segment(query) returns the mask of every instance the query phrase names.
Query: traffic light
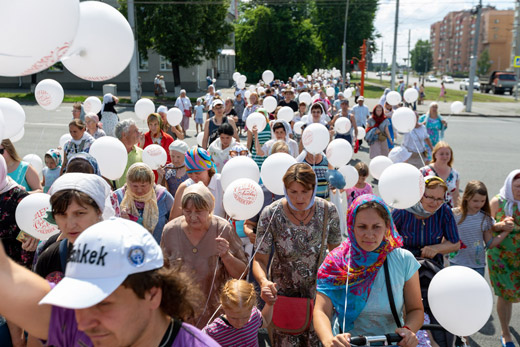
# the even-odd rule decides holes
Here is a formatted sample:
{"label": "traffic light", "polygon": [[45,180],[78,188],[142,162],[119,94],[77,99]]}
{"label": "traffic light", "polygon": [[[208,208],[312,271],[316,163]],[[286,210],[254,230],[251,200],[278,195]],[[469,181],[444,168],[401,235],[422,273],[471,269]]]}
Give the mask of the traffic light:
{"label": "traffic light", "polygon": [[354,68],[354,61],[352,58],[349,63],[350,63],[350,69],[353,70]]}

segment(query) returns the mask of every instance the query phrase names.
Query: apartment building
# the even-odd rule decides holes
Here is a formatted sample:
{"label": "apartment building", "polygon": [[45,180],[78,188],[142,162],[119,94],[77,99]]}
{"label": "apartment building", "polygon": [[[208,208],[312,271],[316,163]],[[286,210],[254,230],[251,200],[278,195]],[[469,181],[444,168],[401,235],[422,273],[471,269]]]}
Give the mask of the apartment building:
{"label": "apartment building", "polygon": [[[430,32],[430,41],[432,46],[433,62],[433,70],[440,74],[459,72],[469,72],[471,55],[473,50],[473,44],[475,36],[476,16],[469,11],[456,11],[448,13],[442,20],[431,25]],[[507,69],[510,65],[511,49],[513,41],[513,32],[514,10],[497,10],[491,6],[482,9],[479,37],[478,56],[485,50],[489,50],[491,66],[490,71]]]}

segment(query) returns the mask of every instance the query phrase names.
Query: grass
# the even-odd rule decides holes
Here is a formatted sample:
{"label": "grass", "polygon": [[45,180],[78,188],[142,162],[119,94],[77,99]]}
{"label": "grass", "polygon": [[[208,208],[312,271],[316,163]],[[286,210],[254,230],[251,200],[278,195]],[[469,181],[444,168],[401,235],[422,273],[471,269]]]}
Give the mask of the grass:
{"label": "grass", "polygon": [[[378,79],[365,79],[365,97],[370,98],[379,98],[384,91],[384,88],[390,87],[389,81],[381,81]],[[516,102],[511,98],[507,98],[490,94],[485,94],[478,91],[474,91],[473,96],[473,102]],[[447,89],[446,98],[448,102],[459,101],[463,101],[467,91],[461,90]],[[440,87],[433,87],[425,86],[425,100],[437,100],[440,93]],[[352,81],[359,81],[356,79]]]}

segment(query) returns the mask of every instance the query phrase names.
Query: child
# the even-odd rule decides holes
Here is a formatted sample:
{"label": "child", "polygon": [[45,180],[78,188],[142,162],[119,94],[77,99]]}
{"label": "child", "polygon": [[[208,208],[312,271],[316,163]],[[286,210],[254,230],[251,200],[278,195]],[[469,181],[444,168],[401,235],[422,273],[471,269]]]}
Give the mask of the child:
{"label": "child", "polygon": [[234,128],[228,123],[224,123],[219,126],[217,132],[219,137],[209,145],[208,151],[211,155],[211,157],[217,168],[217,172],[221,173],[225,164],[230,158],[229,153],[235,142],[234,136]]}
{"label": "child", "polygon": [[196,132],[198,135],[199,131],[199,125],[200,127],[200,132],[204,131],[203,126],[203,121],[204,123],[203,117],[204,105],[202,105],[202,99],[198,97],[196,106],[194,106],[195,114]]}
{"label": "child", "polygon": [[61,155],[59,151],[55,149],[51,149],[47,151],[44,157],[46,167],[43,168],[43,179],[41,183],[44,188],[44,193],[47,193],[49,189],[56,179],[60,176],[61,166]]}
{"label": "child", "polygon": [[359,177],[358,181],[355,186],[347,189],[348,205],[350,206],[354,199],[361,195],[368,194],[372,194],[372,186],[365,181],[369,174],[369,169],[367,165],[363,162],[358,162],[355,166],[356,170],[358,171]]}
{"label": "child", "polygon": [[467,183],[462,199],[461,206],[453,209],[454,216],[457,223],[459,234],[461,242],[467,247],[458,251],[450,260],[450,264],[470,267],[484,276],[485,270],[485,250],[496,247],[506,238],[510,231],[503,231],[507,223],[513,220],[511,216],[500,222],[493,224],[487,190],[486,186],[480,181],[474,180]]}
{"label": "child", "polygon": [[266,303],[261,313],[256,306],[256,293],[253,284],[247,282],[243,280],[232,279],[226,282],[220,295],[221,304],[224,314],[216,319],[202,330],[222,346],[258,346],[258,329],[267,327],[271,322],[273,311],[273,305]]}

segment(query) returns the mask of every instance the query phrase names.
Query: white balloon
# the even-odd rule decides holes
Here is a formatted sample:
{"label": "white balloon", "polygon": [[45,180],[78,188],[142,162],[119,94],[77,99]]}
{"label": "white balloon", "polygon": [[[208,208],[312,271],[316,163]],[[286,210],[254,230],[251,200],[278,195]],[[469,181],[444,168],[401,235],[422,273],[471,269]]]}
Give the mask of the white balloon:
{"label": "white balloon", "polygon": [[343,93],[345,98],[347,98],[347,99],[351,97],[352,95],[352,90],[350,88],[346,88],[348,89],[345,89]]}
{"label": "white balloon", "polygon": [[71,137],[70,133],[66,133],[61,136],[59,140],[59,146],[63,149],[66,143],[72,139],[72,135]]}
{"label": "white balloon", "polygon": [[297,121],[299,122],[294,123],[293,128],[293,132],[297,134],[297,135],[301,135],[302,133],[302,128],[305,124],[305,122],[301,121]]}
{"label": "white balloon", "polygon": [[245,82],[240,81],[238,82],[237,83],[237,87],[240,89],[244,89],[245,87]]}
{"label": "white balloon", "polygon": [[415,102],[418,98],[419,95],[417,90],[414,88],[409,88],[404,91],[404,98],[406,102],[411,103]]}
{"label": "white balloon", "polygon": [[244,94],[245,99],[248,100],[249,100],[250,94],[251,96],[251,91],[249,90],[247,90]]}
{"label": "white balloon", "polygon": [[117,9],[105,3],[97,1],[86,1],[80,3],[80,17],[78,30],[73,42],[65,56],[61,60],[69,71],[80,78],[91,81],[103,81],[111,79],[119,75],[129,65],[134,49],[134,38],[132,30],[127,20]]}
{"label": "white balloon", "polygon": [[36,100],[40,106],[46,110],[54,110],[59,107],[63,100],[64,96],[64,91],[60,83],[52,79],[44,79],[38,83],[35,89],[35,96]]}
{"label": "white balloon", "polygon": [[391,105],[394,106],[398,105],[401,100],[402,100],[401,96],[398,92],[394,91],[390,91],[387,95],[386,98],[386,102]]}
{"label": "white balloon", "polygon": [[415,167],[406,163],[399,163],[397,164],[393,164],[383,171],[379,180],[379,192],[384,201],[391,207],[399,209],[406,209],[416,204],[423,196],[425,188],[425,183],[424,178],[420,171]]}
{"label": "white balloon", "polygon": [[329,97],[333,97],[335,94],[335,89],[332,87],[330,87],[326,89],[326,95]]}
{"label": "white balloon", "polygon": [[329,142],[330,137],[328,129],[323,125],[319,123],[312,123],[305,128],[302,135],[302,143],[305,148],[308,152],[312,154],[316,154],[320,153],[325,150]]}
{"label": "white balloon", "polygon": [[313,103],[314,102],[320,98],[320,96],[318,93],[314,95],[313,95],[311,99]]}
{"label": "white balloon", "polygon": [[334,124],[334,128],[337,133],[341,134],[345,134],[349,132],[352,126],[350,120],[346,117],[339,117]]}
{"label": "white balloon", "polygon": [[393,113],[392,118],[392,125],[395,129],[401,133],[407,133],[411,131],[415,128],[417,119],[414,111],[409,108],[405,107],[400,107]]}
{"label": "white balloon", "polygon": [[180,124],[182,120],[183,116],[183,115],[182,111],[178,108],[176,107],[174,107],[167,111],[167,119],[168,123],[172,126],[176,126]]}
{"label": "white balloon", "polygon": [[247,80],[247,77],[244,75],[240,75],[237,79],[237,83],[243,83],[245,84]]}
{"label": "white balloon", "polygon": [[47,211],[51,210],[50,199],[50,195],[43,193],[36,193],[25,196],[16,207],[15,215],[15,219],[18,226],[21,230],[38,239],[45,240],[60,232],[57,226],[49,223],[44,219]]}
{"label": "white balloon", "polygon": [[101,100],[97,97],[94,96],[90,96],[84,101],[83,106],[85,113],[92,113],[96,114],[100,112],[101,110],[102,104]]}
{"label": "white balloon", "polygon": [[228,160],[222,169],[221,176],[221,183],[224,190],[234,181],[238,179],[245,178],[251,179],[255,182],[259,182],[260,172],[258,166],[253,159],[246,156],[238,156]]}
{"label": "white balloon", "polygon": [[428,290],[428,301],[433,314],[443,328],[455,335],[460,336],[469,336],[480,330],[487,322],[491,314],[493,306],[493,296],[490,287],[484,278],[473,269],[463,266],[450,266],[443,269],[434,276],[430,283]]}
{"label": "white balloon", "polygon": [[238,78],[242,75],[238,72],[234,72],[232,76],[233,80],[233,81],[237,82]]}
{"label": "white balloon", "polygon": [[155,106],[152,100],[145,98],[141,98],[141,99],[137,101],[134,107],[134,111],[137,117],[142,120],[146,120],[150,114],[154,113],[155,111]]}
{"label": "white balloon", "polygon": [[266,124],[266,119],[264,115],[258,112],[255,112],[251,114],[246,118],[246,125],[249,130],[252,130],[255,125],[257,126],[258,133],[262,132],[265,128],[267,123]]}
{"label": "white balloon", "polygon": [[[0,108],[0,142],[3,138],[4,140],[4,136],[3,136],[5,128],[5,120],[2,112]],[[22,130],[24,129],[23,127]],[[17,136],[16,134],[15,137]]]}
{"label": "white balloon", "polygon": [[309,115],[305,115],[301,117],[301,121],[305,124],[307,124],[307,123],[309,119]]}
{"label": "white balloon", "polygon": [[29,163],[37,172],[39,175],[42,171],[43,167],[43,162],[41,158],[38,155],[34,154],[26,154],[28,155],[24,156],[22,160]]}
{"label": "white balloon", "polygon": [[[20,132],[16,135],[10,138],[11,142],[13,143],[17,142],[23,138],[25,131],[23,127]],[[3,121],[0,122],[0,127],[3,127]],[[1,138],[1,134],[0,132],[0,136]],[[4,131],[2,130],[0,130],[0,131]]]}
{"label": "white balloon", "polygon": [[201,132],[197,135],[196,140],[199,147],[202,147],[203,145],[204,132]]}
{"label": "white balloon", "polygon": [[260,87],[257,88],[257,92],[259,95],[265,92],[265,88],[260,86]]}
{"label": "white balloon", "polygon": [[25,113],[22,107],[15,101],[11,99],[7,98],[0,98],[0,109],[3,115],[4,119],[4,126],[3,139],[7,139],[12,137],[18,134],[24,126],[25,121],[26,117]]}
{"label": "white balloon", "polygon": [[310,94],[307,92],[303,92],[299,94],[298,98],[299,102],[304,102],[307,106],[311,104],[312,99]]}
{"label": "white balloon", "polygon": [[288,123],[292,121],[294,117],[294,112],[292,108],[288,106],[284,106],[278,111],[277,115],[277,119],[284,120],[288,122]]}
{"label": "white balloon", "polygon": [[464,105],[463,103],[459,101],[456,101],[452,103],[450,107],[452,112],[452,113],[457,114],[463,111],[465,106]]}
{"label": "white balloon", "polygon": [[359,139],[363,139],[365,137],[366,133],[365,128],[364,128],[360,126],[357,127],[358,131],[358,135],[357,138]]}
{"label": "white balloon", "polygon": [[267,96],[263,101],[263,106],[267,111],[267,112],[271,113],[275,111],[278,104],[276,99],[272,96]]}
{"label": "white balloon", "polygon": [[114,137],[108,136],[104,136],[94,141],[90,148],[89,153],[97,160],[100,171],[103,176],[111,180],[117,180],[122,176],[126,168],[128,158],[128,154],[125,147],[121,141]]}
{"label": "white balloon", "polygon": [[251,93],[256,92],[256,86],[254,85],[250,85],[249,88],[249,90]]}
{"label": "white balloon", "polygon": [[[18,0],[14,1],[2,1],[0,16],[0,32],[4,33],[0,37],[0,76],[23,76],[37,73],[55,64],[68,50],[77,32],[80,14],[78,0],[50,0],[46,1],[30,0]],[[20,27],[20,17],[26,23],[31,23],[18,30],[13,30]]]}
{"label": "white balloon", "polygon": [[370,173],[374,178],[379,180],[379,179],[381,175],[384,171],[386,169],[391,165],[393,164],[393,161],[389,158],[388,157],[383,155],[380,155],[375,157],[370,161],[369,168]]}
{"label": "white balloon", "polygon": [[286,153],[274,153],[266,158],[262,165],[260,175],[262,182],[266,188],[274,194],[279,195],[284,195],[284,185],[282,179],[289,167],[296,163],[296,159],[292,156]]}
{"label": "white balloon", "polygon": [[355,186],[357,183],[359,179],[359,174],[357,170],[354,166],[348,165],[339,168],[338,171],[344,176],[346,184],[344,188],[345,189],[351,188]]}
{"label": "white balloon", "polygon": [[353,150],[351,144],[347,140],[340,138],[332,140],[327,147],[326,156],[328,161],[333,167],[338,168],[343,166],[347,164],[351,159],[353,154]]}
{"label": "white balloon", "polygon": [[271,83],[274,79],[274,73],[270,70],[265,70],[262,75],[262,80],[267,84]]}
{"label": "white balloon", "polygon": [[152,144],[147,146],[143,149],[142,158],[143,162],[147,165],[153,170],[157,170],[161,166],[165,165],[167,161],[167,154],[163,147],[156,144]]}
{"label": "white balloon", "polygon": [[261,211],[264,200],[263,190],[257,182],[247,178],[241,178],[232,182],[225,190],[223,197],[223,205],[226,212],[233,220],[244,220],[252,218]]}

